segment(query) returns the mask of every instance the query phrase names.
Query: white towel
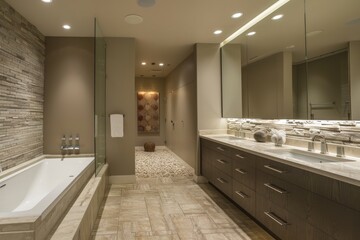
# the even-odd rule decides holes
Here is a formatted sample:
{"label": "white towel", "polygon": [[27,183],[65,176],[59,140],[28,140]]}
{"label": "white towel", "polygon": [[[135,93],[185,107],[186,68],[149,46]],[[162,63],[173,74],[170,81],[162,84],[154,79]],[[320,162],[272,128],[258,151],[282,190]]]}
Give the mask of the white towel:
{"label": "white towel", "polygon": [[110,117],[111,136],[111,137],[115,138],[116,137],[123,137],[123,118],[124,118],[123,114],[111,114]]}

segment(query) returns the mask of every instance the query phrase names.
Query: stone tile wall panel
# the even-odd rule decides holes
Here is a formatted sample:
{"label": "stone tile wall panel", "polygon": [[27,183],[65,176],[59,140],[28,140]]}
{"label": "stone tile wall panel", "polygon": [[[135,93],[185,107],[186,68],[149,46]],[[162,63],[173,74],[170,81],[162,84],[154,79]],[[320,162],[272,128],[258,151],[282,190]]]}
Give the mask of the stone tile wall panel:
{"label": "stone tile wall panel", "polygon": [[3,170],[10,168],[40,155],[43,153],[43,113],[44,91],[44,69],[45,47],[45,38],[37,28],[29,22],[4,1],[0,0],[0,164]]}

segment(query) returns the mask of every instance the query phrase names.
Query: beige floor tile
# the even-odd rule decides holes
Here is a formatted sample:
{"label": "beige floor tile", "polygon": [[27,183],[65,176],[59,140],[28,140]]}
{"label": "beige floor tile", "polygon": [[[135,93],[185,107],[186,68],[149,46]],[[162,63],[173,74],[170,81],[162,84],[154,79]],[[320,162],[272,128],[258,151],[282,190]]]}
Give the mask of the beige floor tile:
{"label": "beige floor tile", "polygon": [[91,238],[93,240],[115,240],[119,239],[116,237],[119,235],[115,234],[115,235],[112,234],[108,235],[110,234],[103,235],[105,234],[94,234],[96,235],[92,235]]}
{"label": "beige floor tile", "polygon": [[198,214],[205,213],[204,210],[201,205],[196,203],[197,204],[180,204],[180,206],[184,214]]}
{"label": "beige floor tile", "polygon": [[252,239],[261,240],[273,239],[268,233],[261,228],[231,202],[209,184],[202,184],[198,185],[186,178],[176,177],[177,178],[153,179],[138,179],[137,184],[112,185],[108,190],[108,195],[103,204],[93,231],[92,239],[129,240],[143,239],[160,240],[166,240],[170,239],[179,240],[214,240],[220,240],[224,239],[229,240],[243,239],[248,240]]}
{"label": "beige floor tile", "polygon": [[93,231],[97,234],[106,234],[110,235],[113,234],[117,234],[118,230],[119,221],[118,218],[100,218],[102,219],[97,219],[94,225]]}

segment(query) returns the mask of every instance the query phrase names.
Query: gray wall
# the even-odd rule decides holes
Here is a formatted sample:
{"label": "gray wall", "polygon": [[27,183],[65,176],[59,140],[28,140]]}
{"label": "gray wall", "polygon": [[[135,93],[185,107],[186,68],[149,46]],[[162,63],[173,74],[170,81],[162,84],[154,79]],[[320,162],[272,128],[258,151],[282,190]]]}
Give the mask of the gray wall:
{"label": "gray wall", "polygon": [[[135,91],[135,40],[132,38],[106,38],[107,47],[106,66],[106,72],[107,76],[106,83],[106,103],[107,125],[106,159],[109,164],[110,170],[110,175],[135,175],[135,150],[134,152],[136,133],[136,106],[135,102],[136,98]],[[125,114],[124,125],[124,138],[110,138],[110,121],[109,114],[113,113],[118,113]]]}
{"label": "gray wall", "polygon": [[221,118],[221,79],[220,56],[220,49],[219,44],[196,44],[196,48],[197,90],[197,118],[198,130],[215,129],[226,129],[226,120]]}
{"label": "gray wall", "polygon": [[[196,65],[195,54],[193,53],[187,58],[170,73],[166,79],[166,134],[167,146],[176,154],[195,169],[196,161],[197,120],[196,113],[197,112],[196,101]],[[174,125],[170,122],[173,121]]]}
{"label": "gray wall", "polygon": [[45,84],[44,121],[44,154],[60,154],[61,139],[62,135],[79,134],[80,138],[80,153],[94,153],[94,51],[94,45],[93,38],[63,37],[46,37]]}
{"label": "gray wall", "polygon": [[137,132],[137,136],[135,141],[135,145],[138,146],[143,146],[145,142],[149,141],[154,142],[157,146],[161,146],[165,145],[165,100],[164,102],[165,96],[165,79],[161,78],[136,78],[136,92],[143,91],[154,91],[159,92],[160,96],[160,134],[156,135],[139,135]]}
{"label": "gray wall", "polygon": [[44,81],[44,61],[45,47],[44,36],[29,22],[12,8],[4,1],[0,0],[0,108],[0,164],[3,169],[10,168],[40,155],[43,153],[43,109],[44,91],[43,87]]}
{"label": "gray wall", "polygon": [[[218,129],[226,129],[227,125],[226,120],[221,118],[221,77],[220,54],[220,49],[219,44],[214,44],[200,43],[196,45],[196,62],[197,100],[197,134],[199,130]],[[196,175],[200,175],[200,155],[199,151],[200,147],[199,138],[196,137],[197,143],[196,162],[195,171]]]}

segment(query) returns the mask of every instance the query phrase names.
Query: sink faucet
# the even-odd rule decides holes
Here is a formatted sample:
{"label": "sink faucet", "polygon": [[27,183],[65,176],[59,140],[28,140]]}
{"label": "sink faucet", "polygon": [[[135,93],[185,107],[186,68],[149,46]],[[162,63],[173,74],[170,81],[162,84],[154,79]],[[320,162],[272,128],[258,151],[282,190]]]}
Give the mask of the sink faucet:
{"label": "sink faucet", "polygon": [[328,154],[328,147],[327,145],[325,136],[320,134],[317,134],[312,137],[312,141],[315,141],[316,139],[320,139],[321,145],[321,149],[320,153],[323,154]]}

